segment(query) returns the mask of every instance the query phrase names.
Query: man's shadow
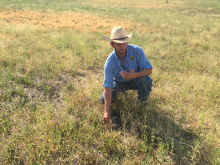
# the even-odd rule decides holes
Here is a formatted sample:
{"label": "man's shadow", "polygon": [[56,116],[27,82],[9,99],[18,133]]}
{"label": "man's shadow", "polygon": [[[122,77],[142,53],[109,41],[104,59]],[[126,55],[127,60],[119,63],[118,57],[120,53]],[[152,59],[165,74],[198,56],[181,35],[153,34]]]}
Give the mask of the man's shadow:
{"label": "man's shadow", "polygon": [[[187,130],[182,128],[181,124],[177,124],[172,114],[165,114],[163,110],[158,106],[160,99],[149,98],[147,105],[138,104],[133,100],[137,100],[133,96],[129,96],[125,95],[120,99],[115,102],[111,107],[112,129],[116,131],[120,130],[124,130],[128,133],[135,135],[140,139],[145,139],[147,145],[151,145],[155,149],[157,149],[161,143],[166,144],[166,148],[169,152],[170,156],[176,164],[212,164],[208,157],[207,152],[194,153],[194,150],[196,141],[199,141],[199,137],[191,130]],[[196,162],[191,159],[191,155],[196,156]]]}

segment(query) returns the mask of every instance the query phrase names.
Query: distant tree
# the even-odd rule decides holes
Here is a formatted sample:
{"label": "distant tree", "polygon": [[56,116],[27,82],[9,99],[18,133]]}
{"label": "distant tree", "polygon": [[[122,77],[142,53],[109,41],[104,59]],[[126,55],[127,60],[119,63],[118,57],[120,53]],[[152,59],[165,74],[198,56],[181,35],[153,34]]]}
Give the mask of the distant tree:
{"label": "distant tree", "polygon": [[168,3],[168,0],[166,0],[166,3]]}

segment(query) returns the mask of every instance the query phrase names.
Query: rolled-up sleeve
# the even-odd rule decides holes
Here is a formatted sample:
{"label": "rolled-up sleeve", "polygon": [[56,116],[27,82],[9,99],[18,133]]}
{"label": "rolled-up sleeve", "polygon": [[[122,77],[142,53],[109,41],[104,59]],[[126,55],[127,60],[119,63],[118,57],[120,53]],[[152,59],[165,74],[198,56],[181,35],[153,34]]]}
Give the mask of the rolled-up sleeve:
{"label": "rolled-up sleeve", "polygon": [[111,88],[115,87],[113,85],[113,79],[114,75],[113,77],[113,72],[110,65],[109,65],[107,61],[104,68],[104,80],[103,87]]}
{"label": "rolled-up sleeve", "polygon": [[141,49],[140,49],[138,54],[139,60],[138,59],[139,65],[140,70],[149,69],[153,69],[152,65],[151,64],[147,58],[143,50]]}

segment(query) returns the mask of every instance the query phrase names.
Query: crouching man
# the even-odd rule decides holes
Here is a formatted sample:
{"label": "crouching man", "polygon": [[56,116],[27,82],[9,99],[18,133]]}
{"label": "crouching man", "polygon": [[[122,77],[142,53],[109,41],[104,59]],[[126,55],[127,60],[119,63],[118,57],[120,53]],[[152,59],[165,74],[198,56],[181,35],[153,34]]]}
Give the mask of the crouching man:
{"label": "crouching man", "polygon": [[104,105],[104,110],[103,123],[106,124],[110,119],[110,107],[111,103],[115,101],[119,92],[123,92],[130,89],[138,91],[138,100],[145,103],[151,91],[152,85],[152,79],[148,76],[152,74],[152,66],[148,60],[142,48],[136,45],[132,45],[128,44],[128,42],[134,34],[127,35],[125,30],[121,26],[117,27],[116,26],[112,29],[110,37],[106,36],[102,36],[102,40],[110,41],[110,45],[115,49],[108,57],[105,63],[104,70],[104,85],[103,83],[104,91],[102,94],[100,99]]}

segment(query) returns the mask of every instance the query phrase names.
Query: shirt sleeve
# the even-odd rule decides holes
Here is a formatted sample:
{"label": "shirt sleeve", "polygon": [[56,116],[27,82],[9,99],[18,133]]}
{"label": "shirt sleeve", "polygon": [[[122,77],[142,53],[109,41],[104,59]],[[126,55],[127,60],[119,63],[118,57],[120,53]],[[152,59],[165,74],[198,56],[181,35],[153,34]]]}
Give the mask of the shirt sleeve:
{"label": "shirt sleeve", "polygon": [[152,65],[151,64],[147,58],[143,50],[140,48],[138,55],[139,56],[138,60],[139,58],[138,62],[139,68],[140,70],[149,69],[153,69]]}
{"label": "shirt sleeve", "polygon": [[115,87],[113,85],[113,72],[110,65],[108,65],[108,61],[105,65],[104,70],[104,80],[103,87],[111,88]]}

